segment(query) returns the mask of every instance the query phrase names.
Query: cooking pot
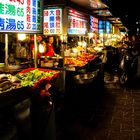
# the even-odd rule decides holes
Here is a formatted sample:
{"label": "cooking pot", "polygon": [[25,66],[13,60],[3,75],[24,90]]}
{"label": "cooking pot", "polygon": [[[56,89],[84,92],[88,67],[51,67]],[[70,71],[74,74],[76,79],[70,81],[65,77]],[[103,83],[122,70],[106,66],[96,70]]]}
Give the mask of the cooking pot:
{"label": "cooking pot", "polygon": [[87,84],[92,83],[95,78],[96,78],[98,74],[98,70],[96,71],[87,73],[75,75],[74,78],[74,82],[77,84]]}

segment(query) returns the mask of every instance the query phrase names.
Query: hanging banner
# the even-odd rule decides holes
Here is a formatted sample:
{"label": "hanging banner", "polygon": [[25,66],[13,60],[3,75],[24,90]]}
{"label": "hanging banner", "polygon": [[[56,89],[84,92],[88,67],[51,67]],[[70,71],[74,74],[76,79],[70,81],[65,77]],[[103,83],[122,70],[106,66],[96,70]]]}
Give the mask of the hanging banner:
{"label": "hanging banner", "polygon": [[43,26],[44,24],[43,30],[43,34],[62,34],[62,9],[59,8],[59,9],[50,8],[52,9],[48,9],[44,10],[44,19]]}
{"label": "hanging banner", "polygon": [[98,32],[98,19],[92,16],[90,16],[90,32]]}
{"label": "hanging banner", "polygon": [[68,34],[86,34],[87,32],[87,27],[88,19],[85,14],[82,14],[82,13],[75,10],[71,8],[69,9],[68,20],[69,25],[68,28]]}
{"label": "hanging banner", "polygon": [[7,32],[30,33],[41,33],[42,31],[42,0],[0,0],[0,32]]}

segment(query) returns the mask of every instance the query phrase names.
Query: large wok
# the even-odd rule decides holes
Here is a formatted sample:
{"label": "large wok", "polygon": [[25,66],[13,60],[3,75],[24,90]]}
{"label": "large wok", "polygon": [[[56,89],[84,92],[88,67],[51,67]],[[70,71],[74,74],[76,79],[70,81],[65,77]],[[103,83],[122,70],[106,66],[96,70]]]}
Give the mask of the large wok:
{"label": "large wok", "polygon": [[92,83],[95,78],[97,77],[99,70],[97,70],[95,71],[82,74],[79,74],[74,76],[74,82],[77,84],[87,84]]}

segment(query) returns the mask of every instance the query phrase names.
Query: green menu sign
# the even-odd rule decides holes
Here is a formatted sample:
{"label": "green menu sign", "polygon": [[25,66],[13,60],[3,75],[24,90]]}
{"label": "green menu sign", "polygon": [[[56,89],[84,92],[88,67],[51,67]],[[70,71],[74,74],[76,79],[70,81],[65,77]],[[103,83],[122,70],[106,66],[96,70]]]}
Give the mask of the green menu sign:
{"label": "green menu sign", "polygon": [[42,0],[0,0],[0,32],[14,32],[23,33],[41,33],[42,31]]}

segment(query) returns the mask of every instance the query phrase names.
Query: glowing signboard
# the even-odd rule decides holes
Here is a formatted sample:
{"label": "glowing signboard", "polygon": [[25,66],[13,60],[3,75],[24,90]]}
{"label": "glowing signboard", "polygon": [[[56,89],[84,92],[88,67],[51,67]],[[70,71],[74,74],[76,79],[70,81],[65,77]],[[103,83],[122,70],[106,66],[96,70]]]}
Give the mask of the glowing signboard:
{"label": "glowing signboard", "polygon": [[106,21],[106,33],[110,33],[111,31],[111,25],[109,21]]}
{"label": "glowing signboard", "polygon": [[105,21],[99,20],[98,25],[99,34],[100,33],[110,33],[111,31],[111,25],[109,21]]}
{"label": "glowing signboard", "polygon": [[44,10],[44,21],[43,26],[44,24],[43,30],[43,34],[61,34],[62,32],[62,9],[48,9]]}
{"label": "glowing signboard", "polygon": [[98,19],[92,16],[90,16],[90,32],[92,32],[97,31],[98,33]]}
{"label": "glowing signboard", "polygon": [[0,0],[0,32],[16,32],[21,33],[19,32],[30,33],[41,33],[42,31],[42,0]]}
{"label": "glowing signboard", "polygon": [[69,26],[68,27],[68,34],[86,34],[87,32],[87,25],[88,21],[87,17],[83,14],[75,10],[70,8],[69,10],[68,19]]}

